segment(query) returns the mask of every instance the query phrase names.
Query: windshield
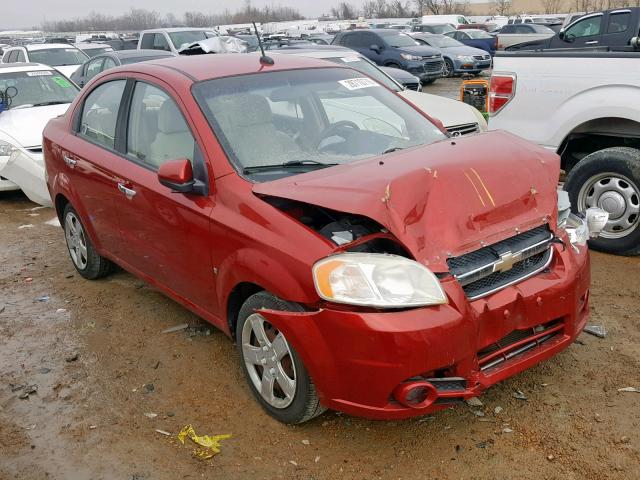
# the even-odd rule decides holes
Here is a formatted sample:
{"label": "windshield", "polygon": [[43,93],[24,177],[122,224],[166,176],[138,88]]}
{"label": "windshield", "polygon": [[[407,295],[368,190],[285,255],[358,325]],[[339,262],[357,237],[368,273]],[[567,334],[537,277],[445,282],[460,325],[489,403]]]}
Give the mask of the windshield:
{"label": "windshield", "polygon": [[394,91],[402,91],[403,89],[380,70],[369,62],[358,56],[343,56],[345,57],[324,58],[326,60],[352,68],[361,72],[377,81],[379,83]]}
{"label": "windshield", "polygon": [[435,35],[427,37],[423,37],[424,41],[429,43],[429,45],[439,48],[458,47],[463,46],[463,44],[456,40],[445,36],[438,36]]}
{"label": "windshield", "polygon": [[195,42],[209,38],[213,35],[204,30],[200,31],[185,31],[169,33],[171,40],[176,49],[181,48],[184,44],[188,45]]}
{"label": "windshield", "polygon": [[403,47],[416,46],[417,42],[413,38],[408,35],[399,33],[395,33],[391,34],[381,34],[386,43],[392,47]]}
{"label": "windshield", "polygon": [[464,33],[466,33],[473,39],[479,39],[494,38],[486,32],[479,30],[468,30]]}
{"label": "windshield", "polygon": [[50,49],[43,49],[33,50],[28,52],[29,58],[31,62],[54,66],[79,65],[85,62],[89,57],[77,48],[52,48]]}
{"label": "windshield", "polygon": [[56,72],[47,70],[43,71],[13,72],[0,74],[0,93],[9,97],[10,104],[8,108],[12,109],[72,102],[78,92],[78,88],[66,78]]}
{"label": "windshield", "polygon": [[373,80],[353,70],[341,68],[323,68],[263,73],[229,77],[200,82],[193,89],[194,96],[231,161],[242,174],[255,181],[265,181],[380,155],[396,150],[430,143],[446,138],[440,130],[397,96]]}
{"label": "windshield", "polygon": [[109,47],[99,47],[95,48],[90,48],[88,49],[86,48],[82,51],[90,57],[94,57],[101,54],[114,51],[113,50],[113,48]]}

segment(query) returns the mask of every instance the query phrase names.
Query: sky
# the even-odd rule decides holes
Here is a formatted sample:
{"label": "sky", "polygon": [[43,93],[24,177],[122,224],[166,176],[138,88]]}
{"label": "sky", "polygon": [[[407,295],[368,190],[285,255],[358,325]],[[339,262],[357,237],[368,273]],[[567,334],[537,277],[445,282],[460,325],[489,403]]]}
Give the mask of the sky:
{"label": "sky", "polygon": [[[236,10],[244,6],[244,0],[181,0],[177,2],[173,0],[114,0],[2,0],[3,5],[0,11],[0,29],[29,28],[41,24],[43,20],[57,20],[67,18],[83,17],[92,10],[101,13],[111,15],[118,15],[129,10],[131,6],[157,11],[163,14],[173,11],[179,18],[184,11],[193,10],[208,13],[220,12],[227,8],[232,11]],[[282,5],[296,7],[305,17],[316,17],[329,11],[331,7],[337,4],[340,0],[252,0],[252,5],[258,7],[266,5]],[[359,5],[360,0],[354,0],[350,2]],[[179,4],[179,10],[174,8]]]}

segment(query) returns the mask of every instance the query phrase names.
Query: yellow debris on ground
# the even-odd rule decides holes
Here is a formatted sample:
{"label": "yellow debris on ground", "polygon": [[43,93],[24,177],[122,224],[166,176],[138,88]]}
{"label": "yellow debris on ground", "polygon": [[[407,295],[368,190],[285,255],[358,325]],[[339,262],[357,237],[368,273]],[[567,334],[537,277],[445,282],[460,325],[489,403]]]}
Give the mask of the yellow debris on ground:
{"label": "yellow debris on ground", "polygon": [[183,444],[185,443],[185,438],[189,438],[196,444],[202,448],[196,448],[193,452],[193,456],[200,459],[208,459],[219,453],[220,453],[220,441],[230,438],[231,434],[226,434],[211,436],[208,435],[198,436],[195,431],[192,425],[187,425],[181,430],[177,436],[178,440]]}

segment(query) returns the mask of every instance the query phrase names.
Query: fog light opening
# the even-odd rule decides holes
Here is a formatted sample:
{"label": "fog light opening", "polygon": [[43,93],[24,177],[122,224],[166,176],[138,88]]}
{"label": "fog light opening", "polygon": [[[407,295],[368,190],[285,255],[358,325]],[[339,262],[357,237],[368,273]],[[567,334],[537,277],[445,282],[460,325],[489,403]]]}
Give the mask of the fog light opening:
{"label": "fog light opening", "polygon": [[437,390],[430,382],[422,381],[417,381],[400,384],[394,389],[393,396],[396,400],[404,406],[417,409],[426,407],[434,403],[437,398]]}

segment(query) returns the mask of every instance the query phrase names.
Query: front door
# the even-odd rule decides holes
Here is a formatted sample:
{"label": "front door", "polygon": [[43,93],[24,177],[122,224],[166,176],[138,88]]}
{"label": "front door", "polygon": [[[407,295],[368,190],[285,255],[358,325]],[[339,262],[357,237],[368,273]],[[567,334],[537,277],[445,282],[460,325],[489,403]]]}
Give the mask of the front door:
{"label": "front door", "polygon": [[181,297],[209,311],[216,311],[214,277],[211,265],[210,218],[213,202],[209,196],[175,193],[158,182],[157,170],[166,161],[186,158],[194,164],[198,162],[202,165],[205,161],[190,128],[176,102],[166,90],[145,82],[136,82],[126,119],[126,167],[119,171],[122,177],[117,203],[122,236],[127,240],[120,245],[118,257],[129,266],[168,288]]}

